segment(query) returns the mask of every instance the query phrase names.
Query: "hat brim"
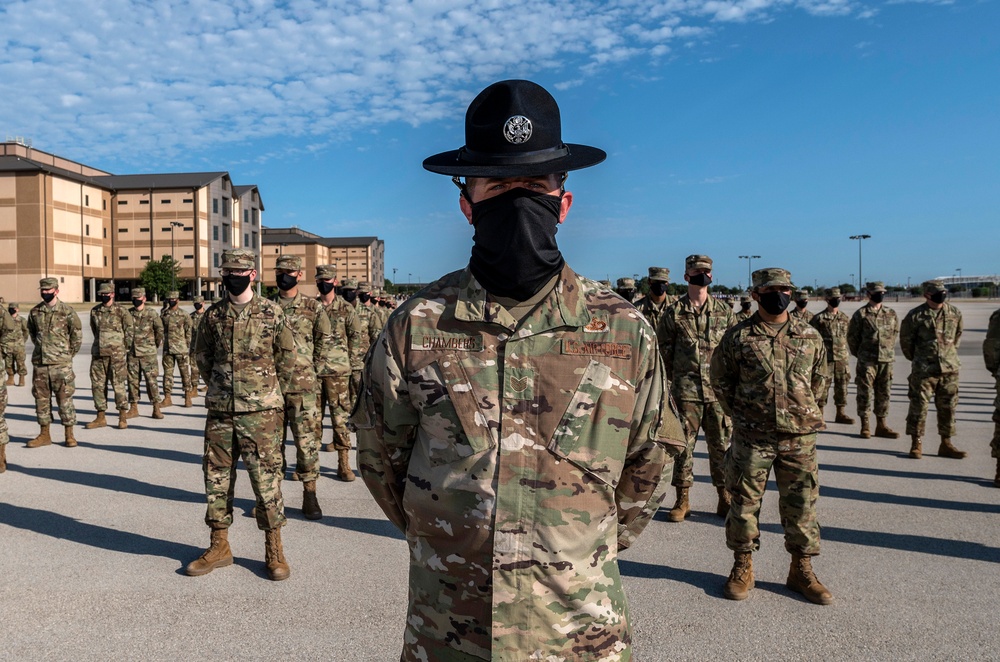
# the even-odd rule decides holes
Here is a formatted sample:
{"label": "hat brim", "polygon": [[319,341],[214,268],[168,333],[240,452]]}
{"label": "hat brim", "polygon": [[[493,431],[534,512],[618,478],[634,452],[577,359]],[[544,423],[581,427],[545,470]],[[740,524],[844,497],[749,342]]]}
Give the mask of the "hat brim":
{"label": "hat brim", "polygon": [[222,269],[245,270],[251,270],[256,269],[256,265],[247,266],[243,264],[236,262],[223,262],[219,268]]}
{"label": "hat brim", "polygon": [[793,283],[789,281],[785,280],[772,280],[755,286],[754,289],[757,290],[767,287],[775,286],[793,288],[791,289],[796,289]]}
{"label": "hat brim", "polygon": [[601,149],[583,145],[566,143],[568,153],[564,156],[547,161],[531,162],[511,156],[506,158],[507,163],[476,163],[469,160],[464,149],[452,150],[429,157],[423,161],[423,167],[430,172],[445,175],[467,177],[495,177],[538,176],[573,171],[599,164],[607,158],[607,154]]}

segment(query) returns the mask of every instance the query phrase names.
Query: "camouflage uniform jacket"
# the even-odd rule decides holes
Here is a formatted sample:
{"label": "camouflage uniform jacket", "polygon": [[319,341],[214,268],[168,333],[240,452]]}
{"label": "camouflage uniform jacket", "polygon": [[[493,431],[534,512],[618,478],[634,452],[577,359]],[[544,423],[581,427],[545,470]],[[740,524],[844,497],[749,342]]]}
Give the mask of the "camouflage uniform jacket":
{"label": "camouflage uniform jacket", "polygon": [[200,326],[201,321],[205,313],[205,307],[200,311],[194,311],[190,313],[191,324],[190,354],[193,354],[197,340],[197,336]]}
{"label": "camouflage uniform jacket", "polygon": [[91,352],[92,356],[119,356],[123,358],[132,343],[133,335],[133,318],[124,307],[114,301],[110,306],[99,304],[92,308],[90,314],[90,326],[94,336]]}
{"label": "camouflage uniform jacket", "polygon": [[789,311],[789,315],[804,322],[808,324],[814,316],[814,314],[806,309],[800,309],[796,307]]}
{"label": "camouflage uniform jacket", "polygon": [[837,309],[825,310],[813,315],[809,323],[813,327],[819,332],[824,341],[828,362],[849,362],[849,352],[847,342],[847,332],[850,320],[846,315]]}
{"label": "camouflage uniform jacket", "polygon": [[291,332],[286,327],[283,313],[279,306],[254,294],[250,302],[240,311],[231,305],[228,296],[212,305],[203,317],[194,354],[199,369],[208,386],[205,402],[206,408],[212,411],[235,413],[244,413],[284,408],[283,390],[291,380],[295,362],[295,347]]}
{"label": "camouflage uniform jacket", "polygon": [[657,328],[659,319],[666,308],[677,302],[678,297],[670,295],[666,295],[664,300],[658,304],[650,299],[647,295],[634,303],[635,307],[641,312],[655,329]]}
{"label": "camouflage uniform jacket", "polygon": [[375,305],[368,306],[371,312],[369,324],[369,337],[370,343],[375,343],[381,331],[385,324],[387,317],[384,313],[384,309]]}
{"label": "camouflage uniform jacket", "polygon": [[19,343],[23,344],[21,326],[9,313],[5,308],[0,308],[0,357],[5,357],[11,354],[15,346]]}
{"label": "camouflage uniform jacket", "polygon": [[372,314],[371,308],[362,303],[357,299],[351,305],[354,307],[360,329],[360,333],[358,337],[358,351],[356,360],[353,354],[351,358],[351,365],[352,371],[358,371],[363,369],[363,361],[365,356],[372,341],[371,336]]}
{"label": "camouflage uniform jacket", "polygon": [[190,353],[192,333],[192,323],[189,314],[178,308],[168,308],[160,315],[164,330],[164,354],[185,355]]}
{"label": "camouflage uniform jacket", "polygon": [[735,313],[733,319],[733,324],[735,325],[740,323],[750,318],[754,314],[752,310],[744,312],[742,309]]}
{"label": "camouflage uniform jacket", "polygon": [[389,519],[405,533],[411,549],[409,618],[404,643],[413,658],[444,659],[449,647],[493,660],[560,659],[593,660],[628,650],[629,636],[627,608],[616,561],[618,550],[628,546],[647,524],[664,492],[660,480],[669,455],[684,447],[684,432],[666,392],[652,327],[618,296],[564,267],[553,290],[519,323],[486,293],[467,269],[451,273],[427,287],[396,310],[366,362],[365,384],[351,420],[359,427],[359,466],[368,487]]}
{"label": "camouflage uniform jacket", "polygon": [[353,306],[341,298],[337,297],[328,305],[323,307],[331,323],[332,333],[332,343],[328,350],[328,356],[324,369],[319,372],[319,376],[349,376],[355,365],[362,366],[363,356],[361,352],[361,325]]}
{"label": "camouflage uniform jacket", "polygon": [[909,311],[900,326],[900,345],[905,358],[912,362],[911,373],[930,376],[959,372],[960,366],[958,350],[963,329],[962,313],[953,305],[946,303],[937,311],[932,310],[926,302]]}
{"label": "camouflage uniform jacket", "polygon": [[770,335],[768,326],[756,312],[750,319],[733,327],[727,332],[713,355],[711,369],[712,385],[725,412],[732,418],[734,427],[751,437],[766,438],[775,433],[806,434],[824,429],[822,413],[816,403],[816,397],[824,389],[827,369],[825,346],[819,333],[807,324],[792,317],[776,336]]}
{"label": "camouflage uniform jacket", "polygon": [[133,341],[129,351],[132,356],[156,356],[157,348],[163,343],[164,333],[163,324],[159,315],[149,305],[145,305],[142,310],[132,307],[128,309],[133,319]]}
{"label": "camouflage uniform jacket", "polygon": [[851,318],[848,328],[847,339],[850,352],[860,360],[868,363],[891,362],[895,360],[894,346],[899,332],[899,322],[895,311],[883,305],[877,311],[868,304],[858,309]]}
{"label": "camouflage uniform jacket", "polygon": [[711,387],[710,365],[713,352],[726,332],[733,324],[733,314],[729,305],[710,296],[699,311],[690,302],[689,295],[685,294],[664,312],[657,327],[657,338],[664,363],[666,376],[671,385],[673,397],[678,401],[715,402],[716,397]]}
{"label": "camouflage uniform jacket", "polygon": [[32,365],[60,365],[71,364],[74,356],[78,353],[82,345],[82,325],[79,317],[73,308],[58,299],[54,307],[42,302],[33,307],[29,313],[28,326],[34,346],[32,357]]}
{"label": "camouflage uniform jacket", "polygon": [[23,342],[26,343],[30,339],[30,335],[28,327],[28,322],[26,318],[19,315],[15,320],[20,326],[23,338]]}
{"label": "camouflage uniform jacket", "polygon": [[989,321],[987,333],[983,345],[983,355],[986,369],[998,379],[1000,379],[1000,309],[992,313]]}
{"label": "camouflage uniform jacket", "polygon": [[332,325],[321,303],[315,299],[303,297],[301,293],[297,293],[293,298],[278,297],[276,301],[283,311],[286,326],[291,333],[295,346],[295,360],[294,375],[285,393],[301,393],[317,391],[318,386],[317,375],[327,373],[331,369],[328,365],[334,341]]}

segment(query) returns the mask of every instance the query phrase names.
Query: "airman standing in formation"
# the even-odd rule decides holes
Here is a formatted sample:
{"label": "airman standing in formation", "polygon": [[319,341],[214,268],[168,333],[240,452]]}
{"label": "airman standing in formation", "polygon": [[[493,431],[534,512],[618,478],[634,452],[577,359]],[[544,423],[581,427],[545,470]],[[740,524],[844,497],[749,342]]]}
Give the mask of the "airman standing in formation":
{"label": "airman standing in formation", "polygon": [[176,365],[180,373],[185,398],[184,407],[191,407],[194,388],[190,373],[190,359],[192,332],[192,318],[179,307],[179,291],[168,291],[165,301],[167,307],[161,315],[164,338],[162,362],[164,372],[163,377],[163,396],[160,407],[172,407],[172,391],[174,367]]}
{"label": "airman standing in formation", "polygon": [[10,386],[15,385],[14,374],[18,376],[16,386],[24,386],[27,373],[25,344],[30,336],[28,331],[27,320],[19,315],[19,308],[17,302],[10,302],[7,306],[8,313],[17,325],[20,334],[11,334],[8,340],[8,346],[2,348],[5,358],[8,377],[6,385]]}
{"label": "airman standing in formation", "polygon": [[94,337],[91,353],[90,378],[94,402],[97,413],[95,420],[85,425],[86,430],[106,427],[107,391],[110,383],[119,415],[118,429],[127,429],[127,412],[129,408],[128,374],[126,353],[132,342],[133,328],[133,317],[114,300],[114,283],[107,282],[100,285],[97,292],[99,303],[90,310],[90,326]]}
{"label": "airman standing in formation", "polygon": [[371,311],[364,306],[359,306],[358,295],[359,282],[354,278],[346,278],[341,288],[341,294],[344,301],[351,305],[355,312],[361,332],[358,337],[357,353],[350,356],[351,372],[349,383],[350,389],[349,397],[351,403],[355,402],[358,396],[363,365],[363,358],[367,352],[371,342],[370,327]]}
{"label": "airman standing in formation", "polygon": [[51,400],[54,394],[58,404],[60,420],[65,429],[65,445],[74,448],[77,444],[73,428],[77,422],[73,398],[75,391],[75,375],[72,365],[73,358],[79,351],[82,345],[82,328],[80,318],[72,307],[58,299],[59,283],[57,278],[47,277],[40,280],[40,293],[42,302],[33,307],[29,314],[28,327],[34,346],[32,358],[33,370],[33,394],[40,434],[25,445],[30,449],[52,444],[50,425],[52,421]]}
{"label": "airman standing in formation", "polygon": [[332,441],[324,450],[338,452],[338,477],[345,481],[353,481],[356,477],[350,466],[349,453],[351,446],[348,418],[353,402],[350,396],[350,382],[353,365],[361,361],[360,354],[363,333],[361,324],[352,305],[336,295],[336,265],[321,265],[316,268],[316,282],[320,295],[320,300],[331,323],[333,340],[328,360],[318,374],[321,383],[320,410],[324,413],[329,406],[332,424]]}
{"label": "airman standing in formation", "polygon": [[671,386],[673,398],[680,410],[686,433],[686,448],[674,461],[672,484],[676,489],[676,501],[668,516],[671,522],[682,522],[690,513],[689,491],[693,483],[694,448],[699,428],[704,430],[709,456],[711,480],[718,493],[717,515],[724,517],[729,509],[729,495],[725,488],[724,457],[729,442],[729,425],[724,411],[711,385],[710,365],[713,353],[726,332],[733,324],[733,314],[730,306],[711,296],[708,289],[712,281],[712,259],[704,255],[691,255],[686,258],[684,279],[688,282],[688,292],[662,313],[656,331],[667,379]]}
{"label": "airman standing in formation", "polygon": [[841,292],[839,288],[825,289],[826,309],[812,316],[809,322],[820,334],[824,341],[828,364],[826,388],[818,395],[817,403],[822,413],[828,400],[831,381],[833,383],[836,412],[835,422],[841,424],[854,424],[855,420],[846,413],[848,393],[848,383],[850,378],[849,355],[847,340],[847,332],[850,320],[845,314],[839,311]]}
{"label": "airman standing in formation", "polygon": [[137,416],[141,382],[145,378],[147,394],[153,407],[152,419],[163,419],[157,382],[158,376],[157,348],[163,343],[163,324],[157,312],[146,304],[145,288],[136,286],[130,291],[133,307],[127,310],[133,317],[133,330],[132,343],[129,349],[127,362],[129,378],[129,390],[130,408],[127,414],[128,419]]}
{"label": "airman standing in formation", "polygon": [[749,295],[742,295],[740,298],[740,310],[735,312],[734,320],[734,324],[737,324],[749,318],[753,315],[752,305],[753,301]]}
{"label": "airman standing in formation", "polygon": [[292,480],[301,480],[303,484],[303,516],[310,520],[319,520],[323,515],[315,492],[320,472],[320,449],[322,434],[322,409],[320,405],[320,385],[316,374],[324,371],[333,341],[331,324],[322,304],[314,298],[302,296],[297,285],[303,279],[302,260],[299,256],[281,255],[276,260],[276,282],[279,292],[276,301],[284,313],[285,325],[292,337],[295,347],[295,359],[293,373],[284,394],[284,424],[281,435],[283,460],[285,431],[291,427],[296,450],[296,468]]}
{"label": "airman standing in formation", "polygon": [[779,493],[779,514],[785,537],[785,547],[792,559],[786,586],[818,604],[831,604],[833,597],[812,571],[811,557],[820,554],[820,528],[815,514],[819,488],[816,436],[825,427],[816,399],[824,387],[827,366],[824,343],[817,331],[800,319],[795,319],[786,311],[793,286],[788,270],[768,267],[752,273],[753,297],[760,304],[753,318],[728,330],[711,359],[712,384],[721,403],[734,422],[734,431],[726,462],[727,484],[732,500],[726,522],[727,546],[734,551],[734,566],[723,590],[726,598],[740,600],[747,598],[755,583],[751,555],[759,549],[759,511],[772,466]]}
{"label": "airman standing in formation", "polygon": [[186,566],[186,575],[199,576],[234,562],[228,540],[228,529],[233,521],[233,502],[237,453],[243,459],[256,500],[254,512],[258,527],[265,532],[265,560],[268,577],[273,581],[285,580],[291,574],[282,547],[281,528],[285,524],[284,505],[281,489],[282,471],[283,389],[287,388],[294,374],[295,345],[279,306],[256,295],[250,285],[257,276],[255,252],[248,249],[224,250],[220,271],[227,295],[207,311],[198,334],[195,355],[200,370],[209,383],[205,400],[207,415],[203,464],[207,502],[205,521],[211,531],[211,545],[200,557]]}
{"label": "airman standing in formation", "polygon": [[669,269],[665,267],[648,267],[648,278],[649,294],[635,303],[636,308],[641,312],[655,329],[664,310],[677,301],[677,297],[666,294],[666,289],[669,282]]}
{"label": "airman standing in formation", "polygon": [[636,281],[632,278],[627,277],[617,278],[615,292],[631,304],[634,301],[636,293]]}
{"label": "airman standing in formation", "polygon": [[194,310],[190,314],[192,325],[189,360],[190,370],[190,382],[192,395],[197,395],[200,390],[201,375],[194,357],[194,350],[201,321],[205,313],[204,302],[204,297],[199,295],[194,297],[192,301]]}
{"label": "airman standing in formation", "polygon": [[[0,305],[0,360],[6,361],[8,349],[16,342],[20,342],[21,336],[20,326],[4,308]],[[0,378],[0,473],[4,473],[7,467],[6,456],[6,449],[9,442],[9,431],[6,419],[6,409],[8,402],[7,383]]]}
{"label": "airman standing in formation", "polygon": [[994,424],[994,432],[991,442],[991,456],[997,460],[996,476],[993,483],[994,487],[1000,488],[1000,308],[990,316],[986,338],[983,345],[983,354],[986,369],[994,376],[997,396],[994,401],[994,411],[992,417]]}
{"label": "airman standing in formation", "polygon": [[790,311],[790,315],[807,323],[808,323],[814,315],[807,308],[809,301],[809,292],[803,288],[796,291],[794,298],[795,307]]}
{"label": "airman standing in formation", "polygon": [[882,303],[886,289],[881,281],[866,283],[868,302],[856,311],[849,322],[847,336],[849,350],[857,359],[856,371],[857,409],[861,424],[860,436],[866,439],[872,436],[869,424],[869,411],[872,406],[872,396],[874,391],[874,411],[877,421],[875,436],[897,440],[899,433],[889,428],[886,420],[888,416],[896,342],[899,332],[899,322],[896,312]]}
{"label": "airman standing in formation", "polygon": [[911,437],[910,458],[919,459],[922,455],[922,443],[929,400],[934,397],[940,440],[938,456],[956,459],[964,458],[966,453],[957,449],[951,442],[956,433],[955,416],[958,401],[960,364],[958,350],[963,330],[962,314],[956,307],[946,302],[947,291],[941,281],[925,281],[922,286],[925,303],[910,310],[900,326],[900,344],[904,357],[911,362],[911,371],[908,382],[909,407],[906,422],[906,434]]}

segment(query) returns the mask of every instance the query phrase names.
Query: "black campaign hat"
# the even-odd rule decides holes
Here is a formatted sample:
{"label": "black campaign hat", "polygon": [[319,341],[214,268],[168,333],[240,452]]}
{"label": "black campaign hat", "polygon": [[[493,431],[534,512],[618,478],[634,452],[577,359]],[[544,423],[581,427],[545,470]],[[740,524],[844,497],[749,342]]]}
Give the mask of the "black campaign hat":
{"label": "black campaign hat", "polygon": [[508,80],[491,84],[475,98],[467,111],[465,127],[466,143],[464,147],[432,156],[424,160],[423,167],[434,173],[456,176],[489,177],[537,176],[571,171],[593,166],[606,159],[604,150],[583,145],[562,143],[559,108],[555,100],[544,88],[532,82],[523,80]]}

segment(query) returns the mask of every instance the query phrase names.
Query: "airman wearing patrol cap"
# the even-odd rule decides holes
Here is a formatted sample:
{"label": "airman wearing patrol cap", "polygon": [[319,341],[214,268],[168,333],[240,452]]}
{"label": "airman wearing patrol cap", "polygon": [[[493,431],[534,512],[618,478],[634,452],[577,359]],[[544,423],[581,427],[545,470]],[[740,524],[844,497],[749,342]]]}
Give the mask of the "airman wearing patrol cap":
{"label": "airman wearing patrol cap", "polygon": [[67,447],[77,446],[73,428],[76,423],[76,415],[73,399],[75,388],[75,374],[72,367],[73,358],[82,346],[82,326],[78,315],[72,307],[58,299],[59,280],[53,277],[47,277],[40,280],[39,288],[42,302],[33,307],[29,314],[28,327],[34,346],[32,358],[33,370],[33,393],[35,400],[36,416],[41,429],[39,435],[27,443],[28,449],[52,444],[49,427],[52,421],[51,408],[51,397],[55,395],[59,409],[59,415],[65,431],[65,442]]}
{"label": "airman wearing patrol cap", "polygon": [[649,293],[634,304],[639,311],[648,319],[655,329],[665,308],[676,302],[678,297],[667,294],[666,289],[669,282],[670,269],[664,267],[648,267],[648,281]]}
{"label": "airman wearing patrol cap", "polygon": [[97,413],[95,420],[85,425],[86,430],[106,427],[107,394],[108,384],[112,387],[119,416],[118,429],[127,429],[127,412],[129,408],[128,373],[126,352],[132,342],[133,328],[133,318],[124,307],[114,300],[114,285],[110,281],[100,284],[97,293],[99,303],[90,310],[90,324],[94,337],[91,360],[90,377],[94,402]]}
{"label": "airman wearing patrol cap", "polygon": [[896,312],[882,303],[886,289],[881,280],[866,283],[867,303],[855,312],[848,326],[847,339],[850,352],[857,357],[855,384],[857,388],[857,409],[861,424],[860,437],[866,439],[872,436],[869,424],[869,413],[874,392],[874,411],[877,421],[874,436],[895,439],[899,437],[899,433],[888,427],[887,420],[890,400],[896,341],[899,335],[899,322]]}
{"label": "airman wearing patrol cap", "polygon": [[751,317],[753,313],[752,307],[753,301],[752,297],[748,294],[740,295],[740,310],[735,313],[734,320],[734,324],[738,324]]}
{"label": "airman wearing patrol cap", "polygon": [[847,388],[850,377],[849,354],[847,339],[847,331],[850,320],[845,314],[839,311],[841,292],[839,288],[831,288],[824,291],[827,308],[813,316],[809,322],[820,334],[824,341],[827,357],[827,370],[828,378],[824,389],[816,402],[822,411],[827,403],[831,382],[834,387],[834,397],[836,409],[835,423],[854,424],[855,420],[846,414],[847,399]]}
{"label": "airman wearing patrol cap", "polygon": [[29,338],[27,319],[19,315],[19,306],[17,302],[7,302],[7,310],[18,327],[20,334],[10,334],[8,346],[3,348],[6,359],[8,378],[6,385],[10,386],[15,385],[14,374],[18,377],[16,386],[24,386],[27,373],[25,344]]}
{"label": "airman wearing patrol cap", "polygon": [[361,331],[356,355],[351,355],[350,398],[351,403],[355,403],[360,387],[361,372],[363,365],[363,357],[367,352],[371,342],[370,317],[370,311],[364,306],[359,306],[359,290],[360,284],[357,278],[346,278],[343,282],[341,289],[342,298],[354,308]]}
{"label": "airman wearing patrol cap", "polygon": [[164,336],[163,323],[159,315],[151,308],[146,305],[146,293],[144,287],[133,287],[130,293],[133,305],[128,311],[132,315],[133,327],[132,342],[129,348],[127,359],[129,379],[129,391],[130,407],[126,418],[138,417],[138,404],[140,397],[140,388],[143,378],[145,380],[147,395],[153,407],[152,418],[162,420],[161,401],[158,386],[158,348],[163,342]]}
{"label": "airman wearing patrol cap", "polygon": [[[5,306],[0,305],[0,347],[4,351],[0,353],[0,361],[5,355],[9,356],[10,347],[20,344],[23,350],[23,343],[20,325],[12,317]],[[0,379],[0,473],[6,472],[6,449],[9,442],[9,431],[5,416],[5,412],[8,401],[7,387],[8,383]]]}
{"label": "airman wearing patrol cap", "polygon": [[753,297],[760,305],[751,319],[728,330],[714,354],[711,365],[712,385],[726,412],[732,417],[734,430],[727,458],[726,484],[732,499],[726,522],[727,546],[734,551],[735,563],[723,590],[726,598],[744,600],[754,586],[752,554],[760,548],[759,517],[761,503],[772,466],[778,487],[780,519],[785,535],[785,549],[793,555],[786,586],[818,604],[831,604],[832,596],[813,573],[811,558],[820,551],[820,532],[815,509],[820,490],[815,435],[825,427],[816,401],[826,382],[826,354],[823,340],[815,329],[786,312],[793,287],[789,271],[778,268],[765,268],[752,273]]}
{"label": "airman wearing patrol cap", "polygon": [[795,308],[790,311],[791,315],[807,323],[808,324],[814,314],[807,310],[809,299],[809,292],[804,289],[798,289],[795,293],[793,300],[795,304]]}
{"label": "airman wearing patrol cap", "polygon": [[163,371],[163,396],[161,407],[172,406],[172,391],[174,367],[176,365],[180,373],[184,395],[184,406],[191,408],[196,386],[191,381],[189,360],[193,331],[191,317],[179,307],[180,292],[174,290],[167,293],[165,300],[167,308],[160,314],[164,329],[164,343],[162,361]]}
{"label": "airman wearing patrol cap", "polygon": [[636,283],[633,278],[623,277],[617,279],[615,292],[631,304],[635,298],[636,288]]}
{"label": "airman wearing patrol cap", "polygon": [[192,324],[192,332],[189,357],[190,373],[190,383],[193,395],[197,395],[199,391],[204,390],[200,386],[201,376],[194,358],[194,348],[196,343],[200,325],[205,313],[205,300],[204,296],[199,295],[192,298],[192,302],[194,310],[190,313],[190,317]]}

